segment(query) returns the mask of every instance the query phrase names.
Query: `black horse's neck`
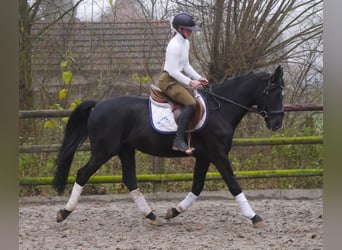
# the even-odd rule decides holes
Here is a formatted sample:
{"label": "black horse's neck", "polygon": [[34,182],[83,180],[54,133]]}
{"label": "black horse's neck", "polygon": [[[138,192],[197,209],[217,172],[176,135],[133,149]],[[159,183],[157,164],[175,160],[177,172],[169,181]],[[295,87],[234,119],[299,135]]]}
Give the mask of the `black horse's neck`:
{"label": "black horse's neck", "polygon": [[204,90],[206,94],[208,102],[209,110],[216,110],[224,113],[232,118],[230,121],[232,126],[235,128],[247,112],[252,111],[261,114],[253,105],[260,106],[263,98],[263,93],[270,79],[270,74],[263,72],[252,72],[236,77],[227,79],[219,84],[210,86],[209,88]]}
{"label": "black horse's neck", "polygon": [[270,78],[270,74],[263,72],[254,73],[256,72],[251,72],[237,77],[225,79],[222,83],[216,85],[212,85],[209,91],[205,91],[208,93],[212,92],[214,101],[218,103],[229,103],[246,109],[246,111],[250,111],[248,109],[254,105],[258,105],[258,101]]}

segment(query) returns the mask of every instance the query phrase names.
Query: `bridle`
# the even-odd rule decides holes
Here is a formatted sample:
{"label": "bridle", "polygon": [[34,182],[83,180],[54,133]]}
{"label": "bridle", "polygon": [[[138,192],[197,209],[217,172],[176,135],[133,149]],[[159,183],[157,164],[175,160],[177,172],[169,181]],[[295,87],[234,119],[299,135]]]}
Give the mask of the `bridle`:
{"label": "bridle", "polygon": [[283,91],[283,87],[282,85],[277,83],[272,83],[269,79],[268,83],[265,88],[263,92],[264,101],[263,102],[263,107],[259,113],[265,118],[270,117],[268,116],[273,115],[284,114],[284,110],[283,108],[279,110],[272,110],[267,112],[265,109],[266,98],[269,93],[269,91],[277,88],[281,88],[282,92]]}
{"label": "bridle", "polygon": [[270,79],[269,78],[268,82],[263,91],[263,99],[264,97],[262,109],[258,109],[254,107],[248,107],[239,103],[236,102],[228,98],[226,98],[217,94],[212,91],[212,86],[209,86],[209,90],[205,88],[202,88],[201,91],[214,97],[215,100],[218,106],[214,109],[220,109],[221,105],[221,104],[217,99],[227,102],[244,109],[250,112],[256,113],[260,115],[265,118],[266,118],[272,115],[284,114],[284,109],[276,110],[266,111],[266,100],[267,96],[269,93],[269,91],[278,88],[284,89],[282,85],[277,83],[272,83]]}

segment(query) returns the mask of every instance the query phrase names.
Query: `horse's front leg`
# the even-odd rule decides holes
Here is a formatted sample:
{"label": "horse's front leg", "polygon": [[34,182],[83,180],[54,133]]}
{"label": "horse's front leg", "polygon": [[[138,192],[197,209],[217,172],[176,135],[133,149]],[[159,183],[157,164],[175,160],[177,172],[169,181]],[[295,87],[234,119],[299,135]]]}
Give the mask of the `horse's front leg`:
{"label": "horse's front leg", "polygon": [[188,195],[175,207],[170,208],[167,212],[165,218],[168,219],[168,220],[177,216],[181,213],[186,211],[197,199],[203,189],[205,180],[205,177],[209,167],[210,162],[206,159],[202,157],[197,157],[195,167],[193,179],[192,191],[188,193]]}
{"label": "horse's front leg", "polygon": [[255,213],[249,204],[249,203],[238,182],[237,181],[232,169],[230,162],[227,156],[226,155],[222,155],[222,156],[214,158],[213,162],[216,167],[220,173],[223,179],[227,185],[229,190],[233,196],[234,196],[240,207],[243,214],[247,217],[252,220],[254,227],[258,227],[262,226],[263,222],[262,218]]}
{"label": "horse's front leg", "polygon": [[154,213],[148,204],[145,198],[140,190],[137,185],[136,173],[135,168],[135,152],[133,148],[125,147],[119,154],[119,156],[122,164],[123,180],[124,183],[130,192],[132,198],[135,203],[140,211],[146,218],[150,219],[152,225],[160,226],[164,224],[162,220],[156,215]]}

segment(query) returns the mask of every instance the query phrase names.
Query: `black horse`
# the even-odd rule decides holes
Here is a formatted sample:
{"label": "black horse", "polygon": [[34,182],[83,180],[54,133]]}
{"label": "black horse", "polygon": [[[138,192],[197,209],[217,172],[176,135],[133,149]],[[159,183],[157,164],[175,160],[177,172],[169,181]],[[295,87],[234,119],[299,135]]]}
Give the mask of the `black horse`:
{"label": "black horse", "polygon": [[[80,104],[72,113],[67,123],[63,142],[56,161],[57,167],[54,178],[53,185],[58,193],[62,194],[67,183],[67,179],[75,151],[84,140],[89,137],[91,148],[91,156],[86,165],[78,170],[76,180],[69,200],[65,208],[57,212],[57,222],[63,221],[75,208],[84,186],[92,175],[108,160],[115,155],[119,156],[122,165],[123,181],[130,192],[134,201],[143,215],[150,219],[152,224],[162,225],[163,221],[154,214],[139,189],[137,184],[135,164],[135,150],[139,150],[144,153],[161,157],[186,157],[185,153],[172,150],[173,134],[162,134],[155,131],[151,125],[149,117],[149,101],[148,97],[128,96],[121,96],[99,102],[91,101],[86,101]],[[166,214],[165,219],[173,218],[191,206],[200,194],[204,186],[205,178],[210,163],[214,164],[227,185],[229,190],[239,204],[243,214],[252,220],[254,227],[262,225],[262,219],[251,208],[234,175],[228,156],[231,147],[235,128],[247,112],[252,111],[262,115],[266,123],[268,129],[276,130],[281,127],[284,114],[283,109],[283,91],[284,85],[282,69],[279,65],[273,74],[262,72],[252,72],[238,77],[227,79],[219,84],[199,90],[206,98],[208,110],[208,117],[204,127],[191,133],[191,139],[192,145],[195,149],[192,156],[196,159],[191,192],[175,207],[169,209]]]}

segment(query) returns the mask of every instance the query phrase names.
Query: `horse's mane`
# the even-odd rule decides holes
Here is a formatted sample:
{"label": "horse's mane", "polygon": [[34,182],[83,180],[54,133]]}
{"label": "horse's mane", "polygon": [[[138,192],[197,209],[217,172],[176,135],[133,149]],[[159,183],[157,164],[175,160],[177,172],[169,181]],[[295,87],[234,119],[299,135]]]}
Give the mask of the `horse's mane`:
{"label": "horse's mane", "polygon": [[237,81],[241,81],[240,82],[246,79],[248,79],[254,77],[264,80],[267,79],[269,79],[270,75],[270,74],[264,71],[249,71],[251,72],[244,73],[237,75],[233,75],[235,76],[228,77],[218,82],[211,83],[213,89],[215,89],[229,85],[236,83]]}

